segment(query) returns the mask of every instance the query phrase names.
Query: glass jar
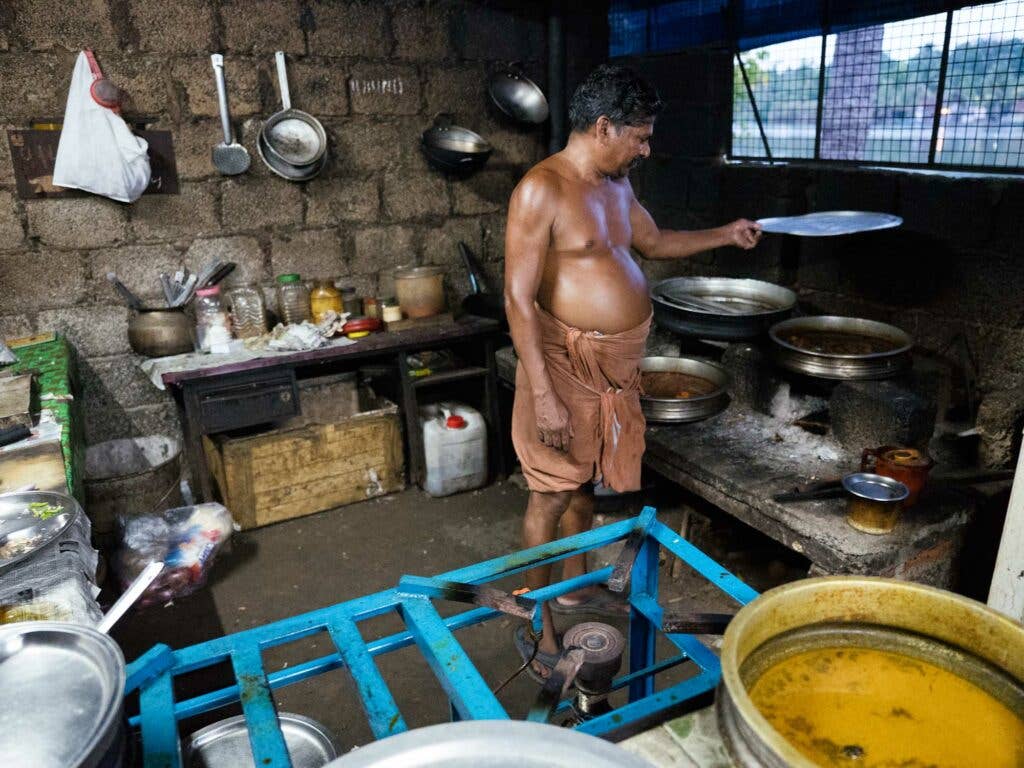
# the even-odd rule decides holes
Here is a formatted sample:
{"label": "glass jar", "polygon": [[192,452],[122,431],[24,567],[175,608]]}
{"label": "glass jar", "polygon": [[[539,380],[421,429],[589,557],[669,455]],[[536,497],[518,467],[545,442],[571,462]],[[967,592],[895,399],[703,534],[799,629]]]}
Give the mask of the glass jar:
{"label": "glass jar", "polygon": [[310,296],[311,314],[313,323],[319,323],[323,321],[327,312],[332,311],[340,315],[343,310],[342,295],[330,280],[324,279],[316,280]]}
{"label": "glass jar", "polygon": [[363,313],[366,317],[376,319],[381,319],[380,314],[380,308],[376,297],[368,296],[363,298]]}
{"label": "glass jar", "polygon": [[228,314],[221,301],[220,286],[214,286],[197,290],[194,308],[196,324],[196,342],[199,352],[211,352],[214,348],[226,345],[230,342],[232,335],[231,321]]}
{"label": "glass jar", "polygon": [[254,283],[246,283],[229,288],[227,295],[230,306],[234,332],[237,338],[243,339],[256,337],[267,333],[267,326],[264,299],[262,289]]}
{"label": "glass jar", "polygon": [[301,280],[297,273],[278,275],[276,290],[279,316],[281,321],[286,324],[292,324],[310,320],[311,314],[309,290]]}
{"label": "glass jar", "polygon": [[403,317],[403,313],[401,308],[398,303],[397,299],[393,298],[380,300],[381,318],[386,323],[401,321]]}

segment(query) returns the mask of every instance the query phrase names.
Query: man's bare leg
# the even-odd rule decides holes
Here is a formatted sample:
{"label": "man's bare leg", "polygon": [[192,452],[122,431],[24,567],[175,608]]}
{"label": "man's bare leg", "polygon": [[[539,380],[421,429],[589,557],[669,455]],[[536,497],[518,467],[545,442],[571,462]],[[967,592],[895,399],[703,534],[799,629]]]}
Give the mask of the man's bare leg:
{"label": "man's bare leg", "polygon": [[[594,497],[592,487],[588,485],[579,489],[573,493],[567,509],[561,521],[560,538],[571,536],[591,530],[593,522]],[[587,557],[585,552],[568,558],[564,562],[562,576],[563,580],[577,577],[587,573]],[[559,601],[565,603],[574,602],[573,597],[585,597],[586,590],[566,594],[566,600]]]}
{"label": "man's bare leg", "polygon": [[[552,542],[558,537],[559,522],[563,517],[573,497],[573,492],[558,492],[550,493],[531,491],[523,524],[523,539],[525,549]],[[549,605],[545,602],[542,607],[543,635],[539,645],[539,651],[555,654],[559,651],[552,615]],[[525,577],[526,586],[532,591],[551,585],[551,565],[545,565],[526,572]],[[535,663],[534,670],[545,676],[549,670]]]}

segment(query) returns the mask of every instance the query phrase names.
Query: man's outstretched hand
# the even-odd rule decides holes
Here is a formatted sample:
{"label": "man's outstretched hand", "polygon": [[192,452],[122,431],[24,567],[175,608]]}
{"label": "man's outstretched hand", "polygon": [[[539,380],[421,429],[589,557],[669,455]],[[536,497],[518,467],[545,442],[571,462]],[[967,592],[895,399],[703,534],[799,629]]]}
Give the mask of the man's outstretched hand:
{"label": "man's outstretched hand", "polygon": [[723,227],[728,244],[747,250],[756,246],[762,237],[761,225],[754,221],[743,219],[739,219]]}

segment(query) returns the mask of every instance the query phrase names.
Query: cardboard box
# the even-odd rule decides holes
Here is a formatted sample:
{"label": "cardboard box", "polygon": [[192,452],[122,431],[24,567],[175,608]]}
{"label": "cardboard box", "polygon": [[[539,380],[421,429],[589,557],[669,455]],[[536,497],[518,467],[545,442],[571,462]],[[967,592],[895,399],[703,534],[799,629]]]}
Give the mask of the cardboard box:
{"label": "cardboard box", "polygon": [[401,423],[397,406],[365,389],[359,391],[360,412],[350,415],[350,403],[344,398],[307,405],[311,392],[304,393],[302,403],[305,424],[296,424],[294,420],[279,428],[246,435],[221,434],[204,438],[207,459],[222,501],[241,528],[252,528],[307,515],[402,490],[404,486],[404,468]]}

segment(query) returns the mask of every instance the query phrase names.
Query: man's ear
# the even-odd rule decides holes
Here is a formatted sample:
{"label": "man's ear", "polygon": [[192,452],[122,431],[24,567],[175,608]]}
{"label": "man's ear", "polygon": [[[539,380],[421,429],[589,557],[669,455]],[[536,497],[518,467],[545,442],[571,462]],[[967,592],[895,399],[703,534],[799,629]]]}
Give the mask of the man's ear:
{"label": "man's ear", "polygon": [[605,143],[612,138],[615,128],[613,124],[607,116],[601,115],[595,123],[596,137],[600,143]]}

